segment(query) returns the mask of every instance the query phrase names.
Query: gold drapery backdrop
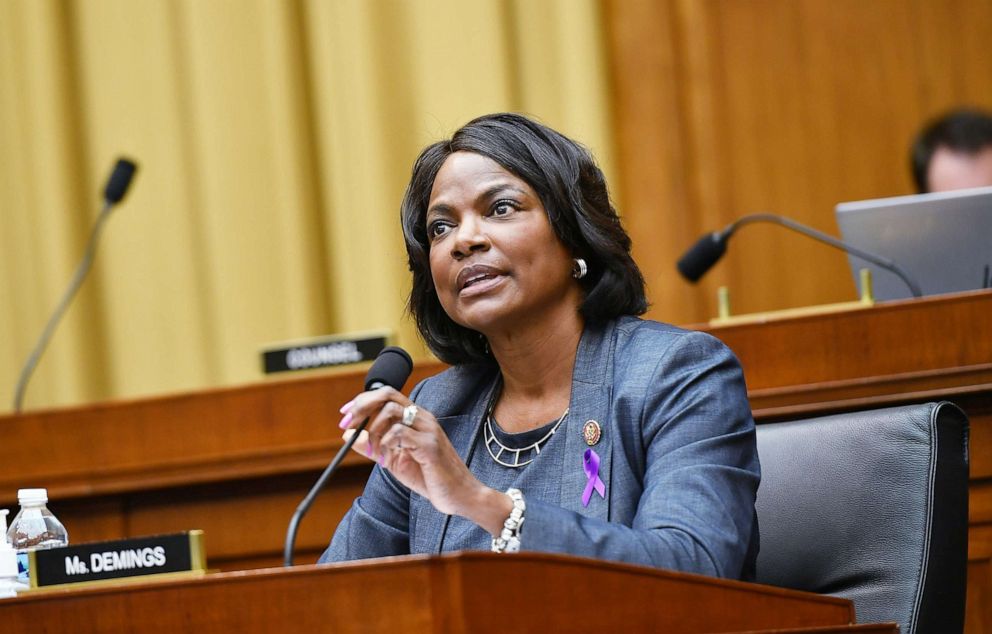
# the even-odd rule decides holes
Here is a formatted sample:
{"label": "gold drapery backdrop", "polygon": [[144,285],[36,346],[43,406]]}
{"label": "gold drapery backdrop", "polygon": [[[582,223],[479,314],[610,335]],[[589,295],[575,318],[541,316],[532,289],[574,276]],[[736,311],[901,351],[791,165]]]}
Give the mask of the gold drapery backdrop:
{"label": "gold drapery backdrop", "polygon": [[755,210],[777,212],[836,235],[833,208],[837,202],[912,193],[905,152],[923,120],[960,104],[992,109],[992,4],[987,0],[761,0],[191,0],[0,0],[0,413],[9,410],[18,371],[73,272],[98,209],[101,185],[119,152],[142,163],[132,194],[109,221],[96,265],[36,373],[25,404],[32,408],[258,381],[259,349],[268,343],[317,335],[386,328],[420,357],[425,354],[403,312],[408,277],[397,220],[398,203],[414,157],[421,148],[481,113],[510,109],[530,114],[589,145],[605,168],[648,285],[651,317],[685,325],[714,316],[717,286],[729,285],[736,314],[856,299],[855,288],[844,255],[774,227],[750,226],[711,273],[695,287],[678,278],[672,263],[701,235]]}
{"label": "gold drapery backdrop", "polygon": [[418,149],[478,115],[503,109],[527,113],[587,144],[612,177],[611,115],[601,7],[593,0],[335,0],[5,0],[0,3],[0,343],[0,413],[10,410],[18,372],[76,267],[99,208],[103,183],[118,154],[134,158],[141,165],[130,194],[108,221],[95,265],[36,371],[24,402],[29,409],[246,382],[261,378],[258,352],[264,344],[303,337],[377,329],[394,331],[398,343],[425,355],[403,310],[409,281],[398,221],[398,204]]}

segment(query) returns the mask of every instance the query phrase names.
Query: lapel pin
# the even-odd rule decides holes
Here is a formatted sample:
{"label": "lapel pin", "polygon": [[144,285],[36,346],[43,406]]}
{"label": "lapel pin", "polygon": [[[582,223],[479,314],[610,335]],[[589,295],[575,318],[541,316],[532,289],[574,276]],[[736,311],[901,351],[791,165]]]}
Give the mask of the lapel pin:
{"label": "lapel pin", "polygon": [[602,434],[600,425],[594,420],[588,420],[583,427],[582,434],[583,432],[583,437],[587,445],[591,447],[596,445],[599,441]]}

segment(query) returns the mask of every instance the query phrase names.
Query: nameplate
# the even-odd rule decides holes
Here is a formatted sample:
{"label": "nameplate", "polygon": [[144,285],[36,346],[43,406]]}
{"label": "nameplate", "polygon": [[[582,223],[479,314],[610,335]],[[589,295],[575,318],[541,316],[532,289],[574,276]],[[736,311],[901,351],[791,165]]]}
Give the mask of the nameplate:
{"label": "nameplate", "polygon": [[66,547],[28,552],[28,575],[31,588],[42,588],[70,584],[193,571],[202,571],[206,569],[201,530],[195,530],[181,533],[72,545]]}
{"label": "nameplate", "polygon": [[262,351],[262,360],[263,370],[266,374],[313,369],[371,361],[386,347],[388,335],[384,333],[370,333],[358,335],[325,337],[318,339],[290,343],[267,348]]}

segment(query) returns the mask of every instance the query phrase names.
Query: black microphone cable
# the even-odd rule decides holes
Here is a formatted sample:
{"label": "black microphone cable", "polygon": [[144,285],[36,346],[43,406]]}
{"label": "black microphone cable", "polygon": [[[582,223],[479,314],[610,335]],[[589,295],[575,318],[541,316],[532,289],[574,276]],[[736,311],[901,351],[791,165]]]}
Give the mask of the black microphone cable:
{"label": "black microphone cable", "polygon": [[134,162],[125,158],[119,158],[107,183],[104,192],[104,205],[91,231],[82,259],[73,276],[69,286],[46,325],[39,339],[20,373],[13,402],[13,410],[15,414],[21,412],[27,384],[41,356],[47,347],[57,326],[83,282],[91,267],[104,224],[114,206],[123,199],[137,168]]}
{"label": "black microphone cable", "polygon": [[[400,391],[412,372],[413,363],[409,354],[400,347],[387,347],[380,352],[366,376],[365,391],[373,390],[388,386]],[[370,420],[366,418],[355,428],[354,432],[338,452],[299,505],[291,518],[287,531],[284,548],[284,567],[293,566],[293,553],[299,524],[317,496],[354,444]]]}

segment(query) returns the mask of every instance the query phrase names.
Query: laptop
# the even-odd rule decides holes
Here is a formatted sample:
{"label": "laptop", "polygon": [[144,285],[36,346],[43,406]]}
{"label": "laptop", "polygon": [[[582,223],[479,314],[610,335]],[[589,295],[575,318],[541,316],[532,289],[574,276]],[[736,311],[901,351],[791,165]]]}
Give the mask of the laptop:
{"label": "laptop", "polygon": [[[836,218],[844,241],[869,253],[887,258],[903,269],[921,288],[923,295],[933,295],[992,287],[992,187],[971,189],[844,203],[836,205]],[[871,269],[874,297],[880,301],[910,298],[913,294],[906,283],[891,272],[850,254],[849,259],[856,286],[861,268]]]}

